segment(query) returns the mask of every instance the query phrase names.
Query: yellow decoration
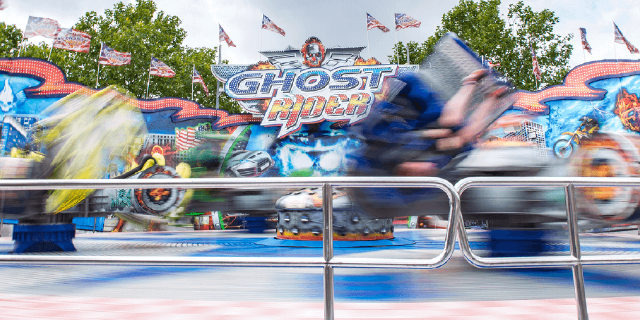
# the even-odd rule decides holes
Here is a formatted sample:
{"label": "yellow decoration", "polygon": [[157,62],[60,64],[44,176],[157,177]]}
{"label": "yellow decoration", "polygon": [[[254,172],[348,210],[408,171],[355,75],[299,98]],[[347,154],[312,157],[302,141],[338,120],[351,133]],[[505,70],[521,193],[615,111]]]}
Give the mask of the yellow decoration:
{"label": "yellow decoration", "polygon": [[[114,86],[111,86],[95,93],[90,90],[80,90],[61,99],[43,111],[44,119],[38,124],[42,130],[37,131],[35,142],[44,144],[49,155],[53,157],[52,163],[53,173],[49,178],[58,179],[102,179],[113,159],[125,157],[122,150],[139,142],[146,133],[146,126],[142,114],[135,101],[129,97],[127,92]],[[47,199],[46,211],[56,213],[66,210],[78,204],[94,191],[92,190],[54,190]],[[28,156],[35,159],[40,158],[38,154]]]}
{"label": "yellow decoration", "polygon": [[192,173],[190,165],[187,163],[181,162],[175,168],[177,173],[183,178],[190,178]]}

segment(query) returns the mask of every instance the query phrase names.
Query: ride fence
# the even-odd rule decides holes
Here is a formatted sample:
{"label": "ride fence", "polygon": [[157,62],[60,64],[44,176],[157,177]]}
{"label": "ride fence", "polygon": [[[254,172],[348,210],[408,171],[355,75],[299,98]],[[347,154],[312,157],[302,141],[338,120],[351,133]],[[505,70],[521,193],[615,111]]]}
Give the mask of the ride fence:
{"label": "ride fence", "polygon": [[[323,194],[323,256],[318,258],[298,257],[234,257],[90,256],[6,255],[0,256],[0,264],[94,264],[176,266],[297,267],[322,267],[324,271],[323,281],[324,319],[334,319],[334,267],[357,268],[401,268],[434,269],[446,264],[454,253],[456,232],[463,255],[473,265],[480,268],[515,268],[572,267],[573,273],[578,319],[584,320],[588,318],[582,265],[593,265],[631,263],[640,263],[640,255],[581,255],[578,228],[578,220],[575,203],[575,187],[640,187],[640,178],[594,178],[490,177],[468,178],[459,181],[455,186],[443,179],[431,177],[348,177],[344,178],[263,178],[173,179],[107,180],[93,179],[75,180],[0,180],[0,191],[7,190],[99,189],[120,188],[222,188],[245,189],[272,188],[296,188],[321,187]],[[333,188],[436,188],[442,190],[449,198],[450,208],[443,250],[435,257],[430,259],[391,259],[334,257],[333,238]],[[560,256],[511,257],[480,257],[471,251],[462,215],[460,196],[469,188],[495,187],[497,186],[528,187],[564,187],[566,210],[570,241],[570,255]]]}

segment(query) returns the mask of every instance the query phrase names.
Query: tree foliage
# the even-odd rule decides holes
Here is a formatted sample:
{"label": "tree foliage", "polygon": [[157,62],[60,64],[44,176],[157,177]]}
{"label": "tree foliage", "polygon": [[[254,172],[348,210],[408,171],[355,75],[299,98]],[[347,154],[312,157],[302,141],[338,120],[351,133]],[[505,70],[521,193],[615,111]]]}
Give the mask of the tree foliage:
{"label": "tree foliage", "polygon": [[22,34],[21,30],[14,25],[8,25],[4,22],[0,22],[0,55],[6,57],[11,57],[17,55],[18,47],[20,42],[22,38]]}
{"label": "tree foliage", "polygon": [[[435,34],[422,43],[409,42],[411,63],[418,63],[431,53],[435,44],[446,32],[453,32],[466,41],[470,48],[489,61],[501,64],[496,69],[511,80],[518,89],[535,90],[551,85],[561,83],[568,70],[568,63],[573,47],[569,42],[574,35],[561,36],[554,33],[554,26],[560,21],[553,12],[547,9],[537,12],[520,2],[510,5],[506,20],[502,18],[499,10],[500,0],[460,0],[458,5],[442,16],[442,25],[437,27]],[[399,60],[400,64],[406,63],[406,50],[403,43],[399,43],[394,46],[394,54],[388,58],[392,62]],[[542,73],[542,81],[536,81],[534,74],[531,53],[532,48],[536,53]]]}
{"label": "tree foliage", "polygon": [[[138,0],[134,3],[125,5],[121,1],[100,15],[94,11],[88,12],[72,27],[92,35],[90,53],[83,53],[54,49],[49,59],[50,46],[44,43],[26,45],[23,49],[21,56],[48,59],[59,66],[65,71],[68,81],[78,82],[90,87],[96,87],[96,79],[99,87],[114,85],[121,86],[139,98],[179,97],[191,100],[193,86],[193,99],[204,107],[215,108],[216,102],[216,80],[209,68],[215,61],[218,48],[193,48],[182,45],[187,33],[181,26],[181,19],[158,10],[154,0]],[[132,59],[131,64],[122,66],[113,66],[97,65],[102,43],[120,52],[130,52]],[[177,74],[171,78],[153,76],[149,77],[149,69],[152,56],[166,63]],[[220,98],[220,108],[233,112],[240,112],[241,108],[235,101],[222,94]],[[192,83],[192,71],[195,66],[210,89],[211,95],[207,97],[201,85]]]}

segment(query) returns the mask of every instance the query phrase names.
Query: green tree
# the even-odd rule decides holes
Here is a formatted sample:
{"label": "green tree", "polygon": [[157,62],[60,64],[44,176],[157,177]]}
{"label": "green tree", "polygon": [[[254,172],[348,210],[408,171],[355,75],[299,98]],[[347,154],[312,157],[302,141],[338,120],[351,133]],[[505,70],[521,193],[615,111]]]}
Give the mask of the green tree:
{"label": "green tree", "polygon": [[[536,13],[521,1],[509,6],[507,22],[501,18],[499,8],[500,0],[460,0],[459,4],[442,16],[442,25],[437,27],[435,34],[421,44],[410,45],[412,64],[422,61],[433,49],[438,40],[447,32],[453,32],[466,41],[470,48],[489,61],[501,63],[497,70],[510,79],[518,89],[535,90],[551,85],[561,83],[569,69],[567,64],[573,48],[569,43],[573,35],[561,36],[553,32],[554,26],[560,21],[553,12],[546,9]],[[406,63],[406,49],[396,43],[393,56],[389,56],[390,63],[399,59],[400,64]],[[531,48],[535,50],[542,73],[542,81],[536,81],[532,68]]]}
{"label": "green tree", "polygon": [[[200,84],[194,84],[193,99],[204,107],[215,108],[215,94],[216,80],[209,69],[215,60],[217,48],[192,48],[182,45],[187,33],[181,26],[181,19],[158,10],[154,0],[138,0],[134,3],[125,5],[121,1],[100,15],[94,11],[87,12],[72,28],[89,33],[92,37],[90,53],[79,53],[63,50],[53,50],[49,60],[59,66],[65,71],[68,81],[78,82],[94,88],[98,77],[98,87],[113,85],[121,86],[139,98],[177,97],[192,100],[191,76],[194,65],[212,92],[208,98]],[[132,61],[129,65],[119,66],[106,66],[97,64],[102,43],[120,52],[131,52]],[[153,76],[149,77],[149,69],[152,56],[166,63],[177,74],[171,78]],[[48,59],[50,46],[42,43],[38,45],[26,45],[21,56],[27,56]],[[219,108],[232,112],[240,112],[241,109],[236,101],[222,95]]]}
{"label": "green tree", "polygon": [[[518,79],[521,86],[528,89],[539,89],[549,85],[560,84],[570,69],[568,63],[573,47],[569,42],[573,38],[572,34],[562,36],[554,33],[554,26],[560,21],[553,12],[547,9],[537,12],[520,2],[510,5],[508,14],[509,20],[509,26],[512,32],[515,44],[515,48],[507,58],[510,62],[508,72],[503,73],[513,79]],[[536,83],[535,79],[532,75],[532,67],[531,50],[535,50],[542,73],[542,79]]]}
{"label": "green tree", "polygon": [[17,56],[19,45],[22,39],[22,34],[21,30],[14,25],[8,25],[4,22],[0,22],[0,56],[5,57],[10,57]]}

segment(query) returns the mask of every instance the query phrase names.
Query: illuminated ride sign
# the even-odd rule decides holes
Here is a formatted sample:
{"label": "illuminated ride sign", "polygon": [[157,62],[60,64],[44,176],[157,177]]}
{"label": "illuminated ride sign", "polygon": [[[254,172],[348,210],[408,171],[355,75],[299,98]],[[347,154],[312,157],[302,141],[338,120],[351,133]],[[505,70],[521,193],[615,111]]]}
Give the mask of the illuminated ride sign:
{"label": "illuminated ride sign", "polygon": [[301,50],[292,49],[275,52],[262,52],[269,60],[250,66],[212,66],[213,71],[217,78],[225,83],[224,90],[232,98],[236,99],[246,111],[262,118],[261,126],[281,126],[278,137],[283,137],[300,129],[301,125],[326,121],[339,122],[347,124],[353,124],[367,117],[377,94],[381,89],[385,79],[396,76],[402,72],[417,71],[417,66],[382,65],[375,59],[364,60],[358,56],[363,47],[351,48],[334,48],[326,49],[316,37],[310,37]]}
{"label": "illuminated ride sign", "polygon": [[387,76],[395,76],[397,72],[397,66],[361,66],[357,67],[342,67],[332,70],[321,68],[316,68],[304,70],[265,70],[244,72],[232,77],[225,85],[225,90],[230,97],[241,100],[270,99],[261,126],[282,126],[278,137],[284,136],[299,129],[301,124],[319,122],[324,120],[335,121],[347,121],[352,124],[366,117],[374,100],[374,93],[381,89],[381,84]]}

